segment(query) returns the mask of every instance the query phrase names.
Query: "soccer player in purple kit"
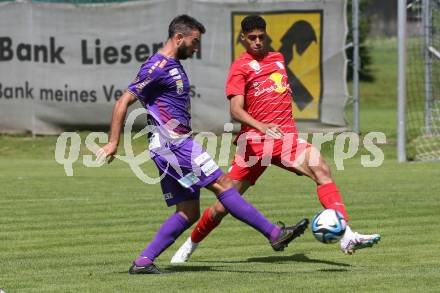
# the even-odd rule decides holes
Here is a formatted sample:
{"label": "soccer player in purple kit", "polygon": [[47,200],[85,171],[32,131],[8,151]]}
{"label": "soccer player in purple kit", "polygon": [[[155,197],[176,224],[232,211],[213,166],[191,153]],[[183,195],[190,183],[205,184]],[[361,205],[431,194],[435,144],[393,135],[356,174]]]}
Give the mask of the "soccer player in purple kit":
{"label": "soccer player in purple kit", "polygon": [[232,216],[254,228],[266,237],[274,250],[281,251],[295,238],[302,234],[307,227],[309,220],[303,219],[295,225],[288,227],[273,224],[243,198],[233,186],[231,179],[224,174],[206,151],[191,138],[189,82],[184,69],[179,60],[187,59],[196,52],[205,29],[203,25],[195,19],[187,15],[180,15],[173,19],[169,25],[168,38],[163,48],[153,55],[142,65],[136,78],[116,103],[113,110],[109,142],[97,152],[98,159],[111,159],[116,153],[122,126],[124,122],[128,106],[138,100],[144,105],[148,112],[148,123],[152,130],[149,134],[149,144],[150,156],[157,166],[162,177],[161,186],[168,207],[176,204],[176,212],[162,224],[154,238],[135,260],[129,270],[129,274],[158,274],[162,271],[154,264],[154,260],[200,217],[199,197],[200,188],[204,187],[212,191]]}

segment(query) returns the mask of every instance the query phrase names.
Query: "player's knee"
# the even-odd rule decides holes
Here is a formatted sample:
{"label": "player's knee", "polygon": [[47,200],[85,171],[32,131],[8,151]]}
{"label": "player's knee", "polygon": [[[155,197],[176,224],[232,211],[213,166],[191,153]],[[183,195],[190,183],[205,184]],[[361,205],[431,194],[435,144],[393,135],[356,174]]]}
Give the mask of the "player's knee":
{"label": "player's knee", "polygon": [[324,176],[331,177],[330,167],[328,165],[325,161],[322,161],[322,164],[320,164],[320,171],[323,175]]}
{"label": "player's knee", "polygon": [[191,225],[198,221],[198,220],[200,217],[200,211],[196,211],[186,212],[180,211],[180,213],[186,220]]}
{"label": "player's knee", "polygon": [[222,190],[222,192],[234,187],[233,182],[226,174],[224,174],[220,176],[216,181],[219,185]]}
{"label": "player's knee", "polygon": [[199,220],[200,216],[200,213],[195,214],[191,215],[188,219],[188,221],[191,225],[195,223]]}
{"label": "player's knee", "polygon": [[325,161],[321,161],[319,165],[314,168],[314,173],[313,171],[316,180],[318,184],[324,184],[329,183],[333,181],[332,178],[330,168],[326,162]]}
{"label": "player's knee", "polygon": [[220,221],[223,217],[227,215],[228,212],[226,210],[223,205],[219,202],[218,202],[212,206],[211,209],[211,214],[212,218],[218,221]]}

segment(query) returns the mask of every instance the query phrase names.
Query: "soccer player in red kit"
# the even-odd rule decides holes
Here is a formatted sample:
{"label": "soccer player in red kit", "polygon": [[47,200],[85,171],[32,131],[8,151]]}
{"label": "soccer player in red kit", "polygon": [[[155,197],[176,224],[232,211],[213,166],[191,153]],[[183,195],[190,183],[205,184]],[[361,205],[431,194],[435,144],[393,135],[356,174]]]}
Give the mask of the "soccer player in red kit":
{"label": "soccer player in red kit", "polygon": [[[230,102],[230,108],[231,116],[242,123],[241,130],[236,139],[237,149],[235,157],[228,175],[233,181],[235,186],[242,194],[257,181],[268,165],[272,164],[297,174],[307,176],[316,182],[318,198],[325,209],[333,209],[341,213],[348,224],[348,218],[343,201],[336,185],[333,181],[329,167],[322,157],[319,151],[310,144],[298,138],[297,130],[292,113],[292,93],[288,83],[283,56],[277,52],[268,52],[267,47],[266,23],[262,17],[255,15],[245,17],[241,24],[242,29],[241,39],[247,51],[231,64],[226,87],[226,95]],[[179,263],[187,261],[198,245],[220,222],[227,212],[218,200],[214,205],[206,209],[187,241],[182,245],[172,258],[171,263]],[[353,232],[347,224],[346,232],[340,242],[340,249],[347,254],[352,254],[355,250],[371,246],[380,240],[380,234],[364,235]]]}

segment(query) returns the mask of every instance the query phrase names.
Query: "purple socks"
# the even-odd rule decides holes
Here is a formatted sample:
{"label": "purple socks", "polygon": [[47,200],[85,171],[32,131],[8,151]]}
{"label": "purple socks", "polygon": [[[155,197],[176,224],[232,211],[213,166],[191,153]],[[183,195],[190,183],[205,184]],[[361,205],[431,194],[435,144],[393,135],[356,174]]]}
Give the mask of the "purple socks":
{"label": "purple socks", "polygon": [[218,195],[218,198],[230,213],[233,216],[239,220],[251,226],[260,232],[268,239],[272,241],[276,240],[279,236],[280,232],[280,227],[272,223],[264,217],[261,213],[245,200],[242,197],[238,191],[234,188],[231,188]]}
{"label": "purple socks", "polygon": [[[272,241],[276,240],[279,236],[281,228],[268,220],[256,209],[250,204],[242,198],[238,191],[234,187],[218,195],[218,198],[226,208],[232,216],[251,226],[263,234],[268,239]],[[149,244],[135,261],[136,265],[141,266],[145,266],[150,264],[167,248],[187,229],[192,225],[179,213],[177,212],[170,217],[162,224],[151,243]]]}
{"label": "purple socks", "polygon": [[189,222],[179,213],[177,212],[167,219],[161,226],[155,236],[153,240],[144,250],[141,254],[135,261],[136,265],[140,266],[144,266],[150,264],[167,248],[187,229],[191,226]]}
{"label": "purple socks", "polygon": [[135,264],[138,266],[145,266],[149,265],[153,263],[154,262],[149,259],[150,258],[140,256],[135,260]]}

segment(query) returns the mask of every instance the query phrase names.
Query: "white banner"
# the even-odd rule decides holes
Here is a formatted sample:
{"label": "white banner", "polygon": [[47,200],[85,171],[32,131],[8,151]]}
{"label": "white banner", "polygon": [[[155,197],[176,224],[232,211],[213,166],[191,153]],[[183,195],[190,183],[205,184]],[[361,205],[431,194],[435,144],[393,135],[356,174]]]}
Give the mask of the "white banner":
{"label": "white banner", "polygon": [[251,4],[247,1],[166,1],[149,0],[116,4],[95,4],[79,5],[46,3],[12,2],[0,3],[0,132],[31,131],[38,134],[54,134],[68,129],[93,128],[108,128],[114,103],[136,74],[142,62],[161,47],[166,38],[169,22],[178,14],[186,13],[195,17],[205,25],[207,33],[203,36],[201,50],[190,60],[183,62],[192,85],[192,124],[195,131],[222,132],[224,123],[230,121],[229,108],[224,92],[225,82],[230,62],[244,49],[236,41],[240,21],[247,13],[258,12],[266,19],[272,48],[283,52],[290,71],[289,81],[294,91],[294,115],[299,120],[339,126],[345,126],[343,112],[346,96],[344,43],[345,39],[345,4],[343,0],[304,2],[280,1],[259,1]]}

